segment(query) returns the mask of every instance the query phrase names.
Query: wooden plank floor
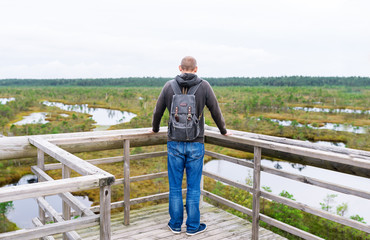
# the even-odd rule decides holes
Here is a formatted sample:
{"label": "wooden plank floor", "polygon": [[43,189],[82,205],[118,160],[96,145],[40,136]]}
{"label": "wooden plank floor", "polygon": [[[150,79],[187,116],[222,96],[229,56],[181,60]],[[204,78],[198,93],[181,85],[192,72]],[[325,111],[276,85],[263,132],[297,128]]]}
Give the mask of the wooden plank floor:
{"label": "wooden plank floor", "polygon": [[[182,234],[174,234],[168,229],[167,224],[169,219],[168,208],[168,204],[163,204],[152,206],[137,210],[132,210],[130,214],[131,221],[129,226],[123,226],[123,213],[116,214],[112,215],[112,223],[111,227],[112,231],[112,239],[138,239],[142,240],[149,239],[185,239],[190,238],[191,240],[202,239],[208,240],[227,239],[251,239],[251,223],[243,219],[233,215],[216,207],[207,203],[204,203],[201,209],[201,222],[205,222],[207,225],[207,229],[205,232],[192,236],[187,236],[185,232],[186,230],[183,223]],[[99,238],[99,227],[90,227],[92,228],[82,229],[77,231],[83,239],[94,240]],[[260,239],[286,239],[278,235],[260,227]]]}

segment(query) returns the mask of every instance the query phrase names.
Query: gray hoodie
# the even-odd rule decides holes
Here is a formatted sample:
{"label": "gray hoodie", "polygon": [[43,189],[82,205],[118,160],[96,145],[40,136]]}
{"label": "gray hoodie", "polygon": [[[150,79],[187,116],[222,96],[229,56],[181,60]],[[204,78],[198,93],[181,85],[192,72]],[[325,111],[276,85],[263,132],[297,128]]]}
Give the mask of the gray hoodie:
{"label": "gray hoodie", "polygon": [[[181,88],[189,88],[199,83],[200,85],[195,95],[197,112],[196,113],[198,118],[201,114],[200,123],[200,132],[199,137],[194,140],[194,142],[204,142],[204,117],[203,110],[206,105],[208,108],[214,121],[222,134],[226,134],[227,131],[225,126],[225,122],[218,104],[218,102],[212,88],[208,82],[199,78],[197,75],[188,73],[178,75],[175,79]],[[166,108],[170,111],[170,109],[174,92],[169,82],[167,82],[164,86],[159,96],[154,110],[152,122],[152,128],[153,132],[159,132],[160,123],[161,119]],[[172,141],[169,137],[167,141]]]}

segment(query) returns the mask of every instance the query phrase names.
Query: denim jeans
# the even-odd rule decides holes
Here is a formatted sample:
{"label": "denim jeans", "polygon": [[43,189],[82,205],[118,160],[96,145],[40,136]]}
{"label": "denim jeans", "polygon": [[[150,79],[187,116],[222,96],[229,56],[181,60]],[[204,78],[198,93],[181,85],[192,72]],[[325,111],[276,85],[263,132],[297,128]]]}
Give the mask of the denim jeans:
{"label": "denim jeans", "polygon": [[170,218],[169,225],[176,230],[181,230],[181,226],[183,222],[183,212],[182,185],[184,170],[186,170],[187,189],[186,200],[186,206],[187,218],[186,223],[187,227],[187,231],[193,231],[197,230],[200,224],[200,212],[199,208],[200,194],[200,183],[202,174],[204,153],[204,144],[197,142],[184,142],[170,141],[167,143],[168,157],[167,161],[168,165],[168,176],[170,189],[169,198],[169,210]]}

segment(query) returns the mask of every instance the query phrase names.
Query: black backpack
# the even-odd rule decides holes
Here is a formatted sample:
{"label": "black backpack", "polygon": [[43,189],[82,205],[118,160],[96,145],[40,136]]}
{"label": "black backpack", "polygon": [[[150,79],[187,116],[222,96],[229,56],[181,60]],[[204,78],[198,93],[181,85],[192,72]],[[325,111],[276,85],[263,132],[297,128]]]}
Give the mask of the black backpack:
{"label": "black backpack", "polygon": [[196,115],[196,107],[195,94],[202,81],[196,85],[192,86],[188,91],[188,92],[183,94],[176,80],[171,80],[170,83],[174,93],[171,106],[169,123],[168,130],[168,135],[171,140],[178,141],[192,141],[197,138],[200,132],[199,121],[198,117]]}

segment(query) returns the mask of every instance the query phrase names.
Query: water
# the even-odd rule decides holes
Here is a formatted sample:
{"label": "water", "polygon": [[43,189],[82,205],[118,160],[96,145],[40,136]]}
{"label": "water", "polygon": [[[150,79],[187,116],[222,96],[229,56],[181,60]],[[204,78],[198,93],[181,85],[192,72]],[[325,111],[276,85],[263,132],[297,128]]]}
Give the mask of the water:
{"label": "water", "polygon": [[[24,116],[22,120],[15,123],[13,124],[17,125],[32,124],[44,124],[50,122],[46,120],[47,114],[48,113],[42,112],[36,112],[31,114],[27,116]],[[70,115],[66,114],[58,114],[63,117],[67,117]]]}
{"label": "water", "polygon": [[[104,130],[108,129],[112,125],[132,121],[130,120],[138,115],[125,111],[113,110],[109,109],[99,108],[89,108],[87,104],[77,105],[66,105],[62,103],[44,101],[43,104],[50,106],[54,106],[67,111],[72,111],[82,113],[86,113],[92,115],[92,119],[96,122],[96,130]],[[24,116],[22,120],[15,123],[15,125],[34,124],[39,123],[43,124],[48,122],[50,122],[46,120],[47,113],[43,112],[36,112],[26,116]],[[64,113],[59,115],[63,117],[67,117],[70,115]]]}
{"label": "water", "polygon": [[312,107],[314,108],[308,107],[292,107],[292,109],[297,110],[302,110],[308,112],[324,112],[341,113],[354,113],[359,114],[363,113],[366,114],[370,114],[370,110],[364,110],[346,109],[336,109],[322,108]]}
{"label": "water", "polygon": [[[9,211],[6,215],[9,220],[17,224],[18,228],[33,228],[32,219],[38,216],[38,205],[35,199],[29,198],[30,199],[25,199],[13,201],[13,208],[9,210]],[[62,212],[62,201],[60,197],[56,195],[51,196],[47,196],[46,199],[49,204],[58,212]],[[5,186],[5,187],[10,186],[20,185],[34,183],[32,182],[37,182],[37,177],[34,175],[25,175],[16,183]],[[89,201],[88,197],[84,196],[75,196],[81,203],[87,207],[91,206],[93,202]]]}
{"label": "water", "polygon": [[24,116],[22,120],[15,123],[13,124],[17,125],[32,124],[44,124],[50,122],[46,120],[45,121],[47,113],[43,112],[34,112],[27,116]]}
{"label": "water", "polygon": [[[370,222],[370,211],[368,207],[370,203],[370,201],[359,197],[336,192],[326,189],[302,183],[275,175],[263,172],[261,172],[261,186],[267,186],[271,188],[272,192],[277,195],[285,190],[292,194],[297,201],[319,209],[321,209],[320,202],[324,202],[323,199],[326,198],[327,194],[335,194],[339,195],[335,199],[333,210],[336,211],[336,206],[342,203],[348,203],[348,211],[345,217],[347,217],[358,214],[360,216],[368,223]],[[261,164],[267,167],[271,167],[292,173],[298,174],[345,186],[354,187],[360,190],[368,190],[370,183],[370,179],[355,176],[310,166],[285,162],[272,161],[263,159]],[[247,179],[252,179],[253,173],[253,169],[222,160],[213,160],[204,165],[204,170],[214,173],[223,177],[228,178],[237,182],[245,184]]]}
{"label": "water", "polygon": [[[348,124],[341,124],[325,123],[325,126],[315,127],[310,124],[306,125],[310,127],[310,128],[317,129],[325,129],[337,131],[345,131],[355,133],[363,134],[367,133],[368,129],[368,127],[363,127],[355,126]],[[276,122],[280,125],[283,126],[290,126],[292,125],[292,121],[288,120],[285,120],[271,119],[271,121]],[[295,126],[300,127],[304,127],[305,125],[299,123],[295,123],[298,124]]]}
{"label": "water", "polygon": [[96,125],[103,126],[107,126],[116,125],[116,124],[128,122],[133,118],[137,116],[136,114],[125,111],[114,110],[101,108],[94,108],[88,107],[88,104],[83,104],[67,105],[62,103],[56,102],[51,102],[45,101],[42,103],[48,106],[54,106],[67,111],[72,111],[82,113],[86,113],[92,115],[92,119],[96,122]]}
{"label": "water", "polygon": [[367,133],[367,129],[368,128],[364,127],[355,126],[347,124],[342,124],[324,123],[326,124],[322,127],[318,127],[318,129],[326,129],[340,131],[344,131],[356,133],[360,133],[362,134]]}
{"label": "water", "polygon": [[16,99],[14,98],[0,98],[0,104],[6,104],[8,102],[13,101]]}

